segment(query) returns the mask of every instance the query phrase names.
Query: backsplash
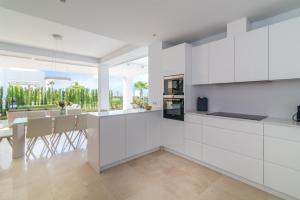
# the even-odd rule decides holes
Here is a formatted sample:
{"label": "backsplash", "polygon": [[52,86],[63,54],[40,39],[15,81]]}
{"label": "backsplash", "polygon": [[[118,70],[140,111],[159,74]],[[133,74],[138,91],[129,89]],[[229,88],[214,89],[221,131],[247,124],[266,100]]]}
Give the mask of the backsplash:
{"label": "backsplash", "polygon": [[[196,96],[206,96],[209,100],[209,112],[215,112],[219,111],[228,112],[245,113],[250,114],[267,115],[271,117],[286,118],[291,118],[293,114],[297,112],[297,105],[300,105],[300,80],[284,80],[280,81],[264,82],[240,83],[229,84],[207,85],[194,86],[193,90]],[[196,99],[194,99],[195,105],[196,103]]]}

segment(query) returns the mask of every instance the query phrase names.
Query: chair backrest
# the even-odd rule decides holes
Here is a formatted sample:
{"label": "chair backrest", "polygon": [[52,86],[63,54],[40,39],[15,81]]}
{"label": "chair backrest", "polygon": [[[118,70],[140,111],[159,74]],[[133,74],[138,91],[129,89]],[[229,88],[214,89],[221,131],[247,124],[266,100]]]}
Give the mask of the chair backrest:
{"label": "chair backrest", "polygon": [[27,132],[26,136],[27,138],[31,138],[35,137],[48,135],[52,134],[53,127],[52,126],[52,118],[50,117],[46,117],[42,118],[36,118],[28,119]]}
{"label": "chair backrest", "polygon": [[16,118],[26,118],[27,116],[27,111],[20,111],[16,112],[8,112],[7,115],[8,121],[8,125],[11,126]]}
{"label": "chair backrest", "polygon": [[81,114],[81,109],[79,108],[70,108],[66,110],[66,114],[69,115],[77,115]]}
{"label": "chair backrest", "polygon": [[60,110],[51,110],[50,109],[49,114],[51,117],[56,117],[61,115],[60,112]]}
{"label": "chair backrest", "polygon": [[29,111],[27,114],[28,119],[39,118],[47,117],[46,116],[46,111],[42,110],[44,111]]}
{"label": "chair backrest", "polygon": [[79,130],[83,130],[87,129],[87,114],[79,114],[81,115],[77,115],[76,124],[76,129]]}
{"label": "chair backrest", "polygon": [[75,130],[76,119],[75,115],[67,115],[63,116],[59,116],[55,117],[54,128],[54,133],[68,132],[71,131]]}

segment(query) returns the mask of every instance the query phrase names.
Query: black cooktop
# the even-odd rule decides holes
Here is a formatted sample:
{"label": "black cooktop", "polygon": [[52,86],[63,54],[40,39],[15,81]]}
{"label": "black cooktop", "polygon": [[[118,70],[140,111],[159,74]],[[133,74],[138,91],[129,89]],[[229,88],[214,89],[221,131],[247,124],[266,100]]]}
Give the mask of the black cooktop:
{"label": "black cooktop", "polygon": [[267,118],[267,116],[253,115],[243,114],[235,113],[219,112],[215,112],[213,113],[209,113],[206,115],[220,116],[224,117],[237,118],[244,119],[253,120],[260,121],[266,118]]}

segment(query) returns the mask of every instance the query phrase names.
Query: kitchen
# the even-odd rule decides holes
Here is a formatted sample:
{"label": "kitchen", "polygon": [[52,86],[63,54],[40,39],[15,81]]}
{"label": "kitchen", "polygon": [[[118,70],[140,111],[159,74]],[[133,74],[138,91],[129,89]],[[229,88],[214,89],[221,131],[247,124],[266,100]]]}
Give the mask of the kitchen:
{"label": "kitchen", "polygon": [[[299,114],[295,115],[300,99],[298,92],[300,73],[299,66],[300,60],[298,55],[300,43],[298,36],[300,32],[300,18],[294,18],[282,19],[274,23],[274,19],[265,20],[263,27],[259,22],[250,24],[246,17],[227,24],[227,33],[220,36],[212,37],[211,41],[199,41],[193,44],[184,43],[174,46],[160,42],[149,46],[149,79],[153,94],[151,95],[153,104],[163,105],[163,112],[155,109],[151,111],[140,111],[113,113],[102,113],[89,116],[89,134],[92,139],[88,149],[89,162],[99,172],[149,153],[162,149],[195,162],[238,180],[285,199],[293,199],[300,198],[298,187],[300,180],[300,167],[299,158],[300,142],[299,133],[300,129]],[[151,67],[151,63],[157,65],[162,69]]]}

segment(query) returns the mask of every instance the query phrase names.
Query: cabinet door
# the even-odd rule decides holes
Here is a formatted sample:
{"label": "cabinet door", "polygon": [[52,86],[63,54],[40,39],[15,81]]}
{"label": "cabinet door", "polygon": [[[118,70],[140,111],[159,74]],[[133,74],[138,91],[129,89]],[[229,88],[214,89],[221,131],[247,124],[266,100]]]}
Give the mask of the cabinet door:
{"label": "cabinet door", "polygon": [[167,119],[163,119],[163,130],[162,134],[163,134],[164,145],[168,148],[177,152],[182,153],[184,152],[184,122],[176,120]]}
{"label": "cabinet door", "polygon": [[126,121],[124,116],[115,116],[111,117],[104,117],[100,119],[100,165],[103,166],[110,164],[112,164],[123,159],[125,159],[126,155],[126,124],[125,126]]}
{"label": "cabinet door", "polygon": [[269,26],[269,61],[270,62],[269,69],[270,73],[269,76],[270,80],[283,79],[287,79],[300,78],[300,58],[299,54],[300,50],[300,17],[292,19]]}
{"label": "cabinet door", "polygon": [[162,52],[162,59],[163,75],[166,76],[181,74],[184,74],[185,70],[186,58],[186,44],[181,44],[176,46],[165,49]]}
{"label": "cabinet door", "polygon": [[190,157],[197,160],[201,161],[202,159],[202,144],[191,140],[185,140],[185,154]]}
{"label": "cabinet door", "polygon": [[147,136],[147,149],[150,150],[161,146],[162,145],[161,136],[161,125],[162,115],[160,111],[155,112],[147,113],[146,114],[146,118]]}
{"label": "cabinet door", "polygon": [[212,83],[223,83],[234,82],[234,39],[232,38],[228,38],[213,42],[209,44],[209,76],[209,82]]}
{"label": "cabinet door", "polygon": [[251,81],[255,81],[268,80],[268,27],[264,27],[259,29],[244,33],[235,37],[235,82]]}
{"label": "cabinet door", "polygon": [[127,147],[126,149],[127,151],[126,156],[128,157],[136,155],[145,151],[146,149],[146,128],[145,115],[141,114],[130,114],[126,116],[126,143]]}
{"label": "cabinet door", "polygon": [[196,47],[192,48],[192,83],[193,85],[202,84],[208,84],[209,82],[209,45],[207,44],[208,45],[203,45]]}

